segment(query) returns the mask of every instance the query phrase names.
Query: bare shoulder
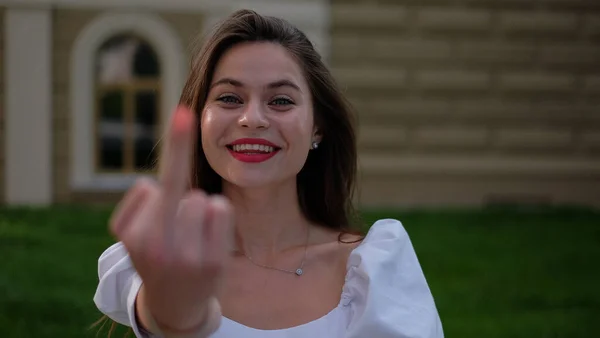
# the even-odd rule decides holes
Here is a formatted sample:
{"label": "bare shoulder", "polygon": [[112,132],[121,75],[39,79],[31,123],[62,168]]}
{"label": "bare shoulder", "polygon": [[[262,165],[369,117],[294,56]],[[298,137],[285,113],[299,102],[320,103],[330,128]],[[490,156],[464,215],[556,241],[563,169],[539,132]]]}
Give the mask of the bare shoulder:
{"label": "bare shoulder", "polygon": [[347,260],[351,252],[361,244],[364,238],[365,237],[359,234],[341,232],[337,230],[319,227],[315,229],[315,232],[313,238],[313,244],[314,252],[319,252],[316,254],[330,263],[328,264],[334,264],[345,270]]}
{"label": "bare shoulder", "polygon": [[344,249],[349,249],[351,250],[357,247],[361,243],[364,238],[363,235],[351,233],[343,232],[333,229],[329,229],[321,227],[315,227],[311,236],[313,238],[312,242],[315,244],[328,244]]}
{"label": "bare shoulder", "polygon": [[340,243],[344,246],[345,246],[349,247],[353,249],[360,245],[364,239],[365,236],[363,235],[352,233],[338,233],[338,239]]}

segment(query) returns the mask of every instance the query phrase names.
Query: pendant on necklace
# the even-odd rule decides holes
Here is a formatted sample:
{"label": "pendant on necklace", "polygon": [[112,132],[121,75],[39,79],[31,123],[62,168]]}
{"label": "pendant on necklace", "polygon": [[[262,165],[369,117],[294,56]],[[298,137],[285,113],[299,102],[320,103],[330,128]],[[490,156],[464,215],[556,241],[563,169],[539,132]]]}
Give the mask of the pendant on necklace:
{"label": "pendant on necklace", "polygon": [[300,268],[298,268],[295,272],[296,275],[301,276],[303,274],[303,270]]}

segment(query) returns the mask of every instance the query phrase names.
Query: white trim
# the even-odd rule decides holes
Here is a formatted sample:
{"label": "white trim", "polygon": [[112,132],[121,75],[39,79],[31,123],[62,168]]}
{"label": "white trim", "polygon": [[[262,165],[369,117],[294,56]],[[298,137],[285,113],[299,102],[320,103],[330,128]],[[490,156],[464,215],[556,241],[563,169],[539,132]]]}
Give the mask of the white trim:
{"label": "white trim", "polygon": [[76,189],[124,189],[132,183],[134,176],[112,175],[94,175],[93,158],[94,151],[92,134],[94,103],[94,68],[93,64],[97,48],[110,37],[123,31],[132,31],[138,34],[152,45],[157,53],[160,61],[162,81],[161,86],[161,121],[168,121],[171,112],[178,102],[184,81],[185,72],[188,64],[179,38],[172,30],[160,17],[150,14],[116,13],[109,13],[98,17],[81,32],[77,38],[71,55],[70,84],[71,115],[72,119],[71,132],[71,188]]}
{"label": "white trim", "polygon": [[6,9],[5,14],[5,56],[4,60],[5,78],[5,162],[5,200],[8,205],[46,205],[52,202],[52,90],[51,82],[52,53],[52,18],[50,9]]}
{"label": "white trim", "polygon": [[198,11],[209,14],[205,23],[205,28],[229,14],[234,10],[242,8],[254,9],[263,14],[278,16],[290,21],[307,34],[317,47],[325,60],[329,60],[330,48],[331,4],[329,0],[307,0],[299,2],[271,0],[158,0],[31,0],[0,0],[0,6],[15,7],[31,7],[78,8],[110,10],[136,10],[146,11],[150,10],[169,11]]}
{"label": "white trim", "polygon": [[184,12],[197,11],[210,14],[206,17],[205,28],[209,27],[220,19],[228,15],[234,10],[245,8],[255,10],[262,14],[276,16],[288,20],[306,33],[316,46],[326,62],[329,60],[330,46],[331,5],[329,0],[282,1],[278,0],[101,0],[0,0],[0,4],[8,7],[23,6],[36,6],[66,8],[77,8],[111,10],[123,10],[146,11],[150,10],[169,11],[180,11]]}

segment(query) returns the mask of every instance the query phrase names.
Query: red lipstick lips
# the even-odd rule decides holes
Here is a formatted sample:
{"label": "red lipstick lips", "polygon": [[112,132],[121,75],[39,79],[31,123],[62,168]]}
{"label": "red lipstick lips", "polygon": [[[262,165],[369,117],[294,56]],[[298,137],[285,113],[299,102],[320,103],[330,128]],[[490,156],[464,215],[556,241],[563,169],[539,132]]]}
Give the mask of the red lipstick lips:
{"label": "red lipstick lips", "polygon": [[235,141],[228,145],[227,147],[231,155],[236,159],[242,162],[249,163],[258,163],[266,161],[276,155],[281,148],[269,141],[264,139],[254,138],[243,138]]}

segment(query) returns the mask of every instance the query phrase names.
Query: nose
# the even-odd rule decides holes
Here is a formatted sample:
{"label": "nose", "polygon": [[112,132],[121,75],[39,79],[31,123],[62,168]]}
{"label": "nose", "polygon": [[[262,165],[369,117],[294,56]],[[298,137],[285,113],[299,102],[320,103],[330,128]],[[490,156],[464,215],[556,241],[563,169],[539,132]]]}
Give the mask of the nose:
{"label": "nose", "polygon": [[267,118],[264,113],[262,105],[257,102],[253,102],[255,103],[247,104],[241,115],[237,122],[241,127],[255,129],[265,129],[269,127],[269,122]]}

